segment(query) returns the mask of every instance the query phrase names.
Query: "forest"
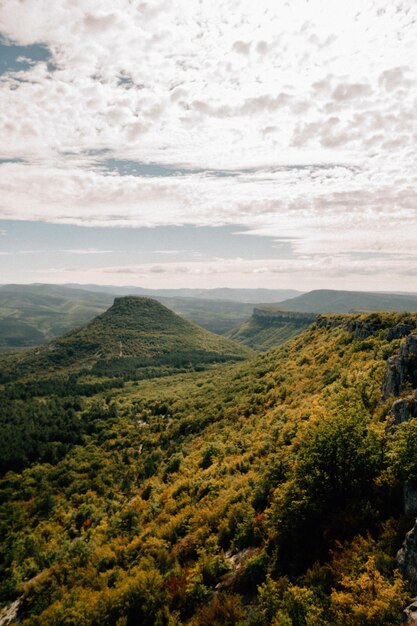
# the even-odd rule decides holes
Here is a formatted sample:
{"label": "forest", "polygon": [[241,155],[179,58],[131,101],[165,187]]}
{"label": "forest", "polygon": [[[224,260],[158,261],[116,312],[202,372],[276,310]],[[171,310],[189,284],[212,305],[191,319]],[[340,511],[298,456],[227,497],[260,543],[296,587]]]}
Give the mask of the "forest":
{"label": "forest", "polygon": [[392,407],[398,400],[410,403],[417,382],[412,341],[417,324],[417,314],[373,314],[367,315],[323,315],[294,339],[265,353],[237,363],[208,362],[178,371],[178,364],[165,362],[141,378],[136,368],[118,366],[59,373],[54,377],[32,373],[2,384],[0,389],[1,437],[0,520],[0,597],[3,607],[17,601],[16,623],[27,626],[98,625],[283,626],[391,626],[402,624],[401,613],[417,589],[399,570],[396,555],[417,514],[404,502],[404,484],[411,490],[417,482],[417,420],[404,413],[400,420]]}

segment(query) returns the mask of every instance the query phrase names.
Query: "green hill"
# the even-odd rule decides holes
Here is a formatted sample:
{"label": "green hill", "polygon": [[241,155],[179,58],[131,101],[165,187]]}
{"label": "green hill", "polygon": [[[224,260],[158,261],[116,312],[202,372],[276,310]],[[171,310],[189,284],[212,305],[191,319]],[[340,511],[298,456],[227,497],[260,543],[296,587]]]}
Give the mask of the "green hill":
{"label": "green hill", "polygon": [[[85,324],[108,308],[119,291],[115,286],[113,293],[106,291],[100,292],[99,286],[93,286],[96,290],[89,291],[81,288],[54,285],[40,284],[38,285],[8,285],[0,286],[0,351],[15,350],[42,344]],[[217,334],[226,333],[247,319],[253,308],[251,304],[244,302],[219,299],[204,299],[200,297],[185,297],[177,295],[168,296],[155,296],[157,300],[183,317]],[[182,294],[182,290],[171,290],[167,293]],[[118,289],[125,291],[127,295],[134,295],[134,290],[129,294],[128,289]]]}
{"label": "green hill", "polygon": [[301,332],[318,317],[314,314],[306,313],[285,312],[274,308],[258,307],[254,309],[252,317],[237,328],[227,334],[229,338],[244,344],[258,351],[265,351],[275,346],[281,345]]}
{"label": "green hill", "polygon": [[112,375],[116,372],[123,373],[149,366],[173,365],[172,366],[242,359],[250,355],[251,351],[225,338],[216,335],[180,317],[155,300],[144,297],[127,296],[116,298],[113,305],[104,313],[98,316],[81,329],[72,331],[48,344],[12,357],[3,358],[3,371],[25,374],[55,370],[59,369],[77,371],[83,368],[93,368],[95,373]]}
{"label": "green hill", "polygon": [[[6,472],[0,482],[0,600],[8,605],[16,601],[17,620],[24,626],[83,625],[203,626],[230,625],[400,626],[402,610],[412,593],[396,570],[395,556],[414,520],[417,473],[417,421],[412,410],[393,413],[393,406],[412,407],[417,384],[417,314],[323,315],[296,338],[252,360],[212,370],[125,384],[124,388],[96,392],[85,383],[48,391],[32,382],[10,384],[0,389],[0,403],[3,417],[0,459]],[[109,316],[125,320],[127,344],[131,308],[138,305],[130,299],[116,304]],[[110,338],[105,350],[117,350],[117,337]],[[161,315],[169,315],[150,303],[149,313]],[[95,330],[109,326],[102,315]]]}
{"label": "green hill", "polygon": [[413,294],[407,295],[401,294],[353,291],[321,290],[314,290],[299,296],[278,303],[281,310],[318,313],[343,313],[366,312],[380,311],[393,312],[408,312],[417,311],[417,295]]}

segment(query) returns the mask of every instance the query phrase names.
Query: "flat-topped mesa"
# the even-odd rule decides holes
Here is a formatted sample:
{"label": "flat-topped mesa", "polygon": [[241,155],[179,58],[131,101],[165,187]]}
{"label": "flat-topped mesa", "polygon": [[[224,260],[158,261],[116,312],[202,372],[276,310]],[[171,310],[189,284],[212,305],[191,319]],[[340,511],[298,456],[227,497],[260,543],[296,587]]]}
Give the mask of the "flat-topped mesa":
{"label": "flat-topped mesa", "polygon": [[96,319],[101,321],[104,325],[119,326],[121,331],[124,328],[129,328],[133,330],[141,330],[154,331],[161,330],[166,331],[168,327],[175,326],[176,330],[188,328],[189,322],[176,314],[171,310],[152,298],[139,296],[124,296],[115,298],[113,305]]}
{"label": "flat-topped mesa", "polygon": [[290,322],[294,324],[298,323],[304,326],[309,323],[313,323],[317,319],[317,314],[300,312],[286,311],[270,308],[272,309],[255,307],[253,311],[253,317],[256,319],[270,321],[268,322],[285,323]]}
{"label": "flat-topped mesa", "polygon": [[135,296],[123,296],[115,297],[113,304],[108,311],[114,310],[115,311],[134,311],[135,309],[143,311],[144,307],[156,309],[156,310],[166,308],[157,301],[149,297],[143,296]]}

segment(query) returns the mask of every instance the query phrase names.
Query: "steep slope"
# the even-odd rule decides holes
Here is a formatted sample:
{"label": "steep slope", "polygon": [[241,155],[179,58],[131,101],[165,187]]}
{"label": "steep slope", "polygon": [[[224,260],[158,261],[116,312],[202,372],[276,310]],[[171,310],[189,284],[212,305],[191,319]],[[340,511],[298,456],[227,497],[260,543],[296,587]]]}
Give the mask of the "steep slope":
{"label": "steep slope", "polygon": [[278,310],[274,308],[262,307],[256,307],[251,318],[229,333],[228,337],[233,340],[244,344],[258,351],[265,351],[275,346],[281,345],[301,332],[316,319],[317,315],[308,313],[287,312]]}
{"label": "steep slope", "polygon": [[326,290],[314,290],[299,296],[279,303],[279,308],[283,310],[292,311],[320,313],[343,313],[366,312],[378,311],[395,312],[417,311],[417,295],[406,295],[390,293]]}
{"label": "steep slope", "polygon": [[[416,378],[417,314],[324,315],[295,339],[252,360],[220,369],[134,384],[90,399],[72,400],[72,415],[85,425],[84,445],[73,445],[64,456],[31,466],[20,474],[8,473],[0,483],[0,520],[5,542],[0,546],[1,599],[11,602],[18,598],[18,619],[23,626],[66,624],[89,626],[187,624],[191,626],[297,624],[328,626],[398,626],[408,597],[394,560],[411,519],[402,515],[403,482],[417,476],[417,419],[395,424],[391,414],[393,402],[388,381],[394,370],[403,373],[404,389],[395,387],[395,393],[410,392]],[[22,409],[11,387],[0,396],[9,416]],[[57,400],[33,397],[32,415]]]}
{"label": "steep slope", "polygon": [[18,372],[27,373],[58,368],[77,370],[98,364],[101,373],[125,367],[177,362],[177,360],[195,363],[222,360],[234,360],[244,358],[251,354],[249,350],[225,338],[216,335],[185,320],[154,300],[148,298],[131,296],[116,298],[113,305],[104,313],[98,316],[84,327],[69,333],[45,346],[3,360],[3,370],[13,368]]}

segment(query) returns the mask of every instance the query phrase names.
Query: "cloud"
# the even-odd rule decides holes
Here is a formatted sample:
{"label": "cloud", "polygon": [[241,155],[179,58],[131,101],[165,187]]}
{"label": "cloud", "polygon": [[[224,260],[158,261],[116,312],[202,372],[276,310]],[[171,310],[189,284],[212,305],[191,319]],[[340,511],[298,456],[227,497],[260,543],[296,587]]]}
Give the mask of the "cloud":
{"label": "cloud", "polygon": [[407,71],[407,67],[398,67],[390,69],[383,71],[378,79],[379,85],[383,87],[388,91],[392,91],[399,87],[409,86],[409,81],[404,77]]}
{"label": "cloud", "polygon": [[[272,4],[266,0],[220,0],[216,5],[185,0],[157,0],[153,3],[103,0],[99,7],[91,0],[45,3],[40,0],[4,1],[0,6],[3,41],[24,47],[43,45],[49,56],[3,73],[0,82],[0,217],[85,225],[120,226],[176,224],[214,225],[240,223],[258,232],[298,238],[298,253],[317,251],[334,254],[335,242],[344,251],[390,246],[395,234],[407,251],[416,233],[417,154],[414,148],[417,47],[414,22],[417,18],[417,5],[411,1],[399,3],[351,1],[336,12],[331,0],[302,0]],[[147,176],[106,167],[108,161],[139,163],[150,168]]]}
{"label": "cloud", "polygon": [[361,98],[368,96],[372,93],[371,87],[367,84],[339,84],[333,92],[332,97],[335,100],[342,101],[354,99]]}
{"label": "cloud", "polygon": [[251,46],[251,42],[237,41],[233,44],[233,45],[232,49],[239,54],[246,56],[249,54]]}
{"label": "cloud", "polygon": [[[312,284],[318,288],[328,286],[329,279],[337,280],[340,288],[355,289],[372,276],[372,290],[410,290],[409,278],[416,273],[417,256],[386,254],[364,259],[341,253],[329,255],[316,253],[303,255],[295,259],[283,259],[279,260],[261,259],[254,261],[237,259],[215,259],[198,262],[168,263],[106,266],[86,268],[81,279],[87,283],[110,284],[127,284],[135,282],[144,286],[169,288],[186,278],[187,285],[194,287],[224,285],[234,286],[252,284],[255,279],[257,287],[270,287],[277,284],[277,279],[284,288],[296,285],[302,289],[309,290]],[[79,276],[79,269],[68,267],[58,267],[39,271],[39,280],[71,282]]]}

